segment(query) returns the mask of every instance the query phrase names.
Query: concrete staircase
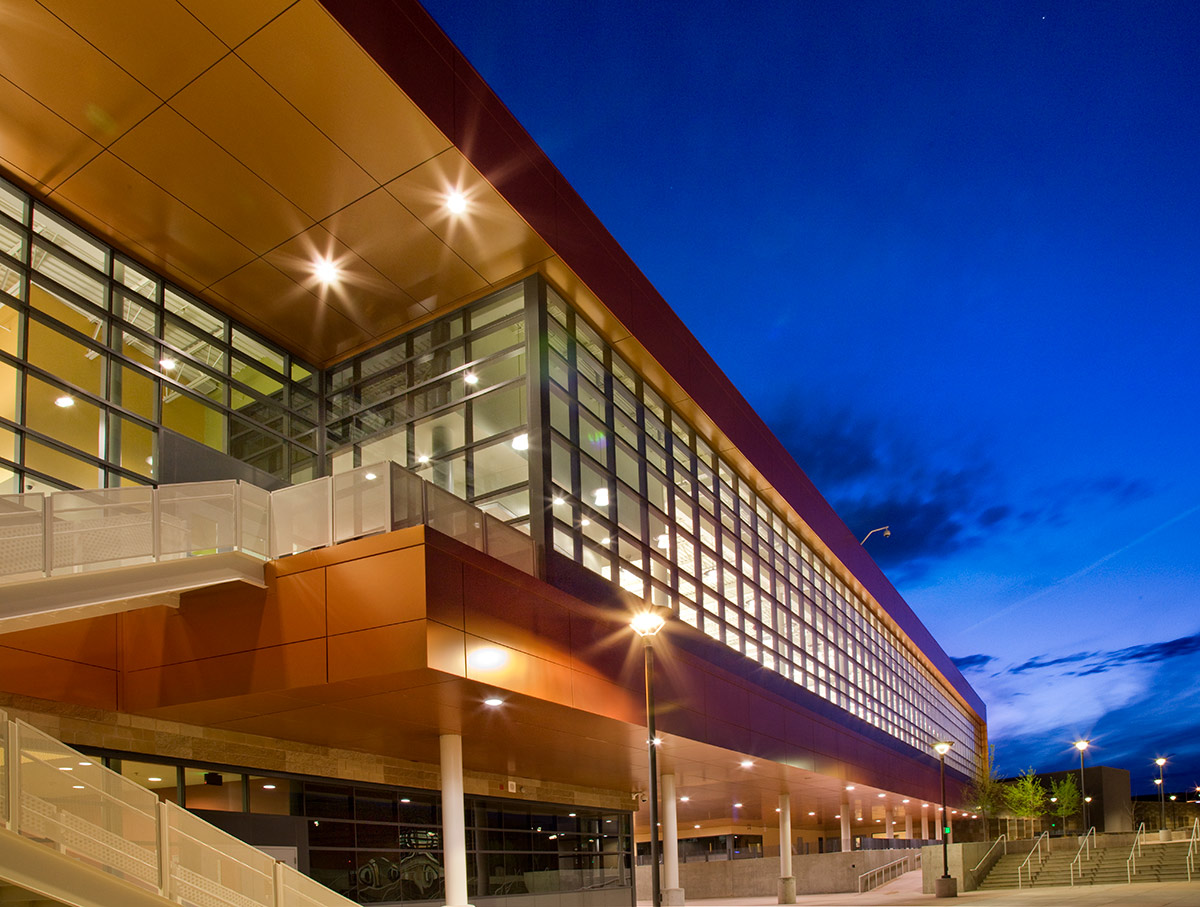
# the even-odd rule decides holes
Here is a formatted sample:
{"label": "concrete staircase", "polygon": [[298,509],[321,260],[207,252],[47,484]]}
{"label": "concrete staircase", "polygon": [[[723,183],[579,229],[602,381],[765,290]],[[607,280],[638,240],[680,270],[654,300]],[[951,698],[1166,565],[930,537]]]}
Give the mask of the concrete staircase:
{"label": "concrete staircase", "polygon": [[[1177,842],[1165,844],[1143,844],[1133,882],[1187,881],[1187,872],[1185,864],[1188,842]],[[1129,854],[1125,848],[1091,848],[1089,859],[1084,859],[1074,872],[1074,885],[1119,884],[1127,882],[1127,861]],[[1072,850],[1052,853],[1039,866],[1036,857],[1022,873],[1022,887],[1030,887],[1030,866],[1032,870],[1032,887],[1068,886],[1072,884],[1071,865],[1076,853]],[[1018,888],[1018,870],[1027,857],[1027,853],[1009,854],[1000,859],[979,886],[980,890]],[[1200,876],[1193,876],[1199,884]]]}

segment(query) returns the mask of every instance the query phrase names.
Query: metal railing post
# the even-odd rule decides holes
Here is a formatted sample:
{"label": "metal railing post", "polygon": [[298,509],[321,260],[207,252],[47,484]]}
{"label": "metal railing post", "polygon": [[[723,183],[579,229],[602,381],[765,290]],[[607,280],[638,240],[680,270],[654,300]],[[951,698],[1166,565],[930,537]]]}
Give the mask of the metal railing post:
{"label": "metal railing post", "polygon": [[44,493],[42,510],[43,528],[43,576],[48,577],[52,574],[54,549],[53,534],[53,495]]}
{"label": "metal railing post", "polygon": [[233,496],[234,518],[234,540],[233,551],[243,551],[243,515],[242,484],[241,480],[234,480]]}
{"label": "metal railing post", "polygon": [[169,840],[169,826],[168,809],[166,801],[160,801],[157,805],[156,815],[157,821],[157,844],[160,894],[165,898],[171,899],[171,870]]}
{"label": "metal railing post", "polygon": [[162,552],[161,527],[162,525],[160,496],[158,487],[152,487],[151,492],[151,513],[152,559],[156,563],[161,562]]}
{"label": "metal railing post", "polygon": [[273,902],[276,907],[284,907],[285,903],[284,876],[285,864],[277,860],[273,867]]}
{"label": "metal railing post", "polygon": [[20,778],[19,773],[20,754],[18,724],[13,720],[7,720],[7,728],[8,750],[6,758],[7,806],[5,820],[6,827],[15,833],[19,831]]}

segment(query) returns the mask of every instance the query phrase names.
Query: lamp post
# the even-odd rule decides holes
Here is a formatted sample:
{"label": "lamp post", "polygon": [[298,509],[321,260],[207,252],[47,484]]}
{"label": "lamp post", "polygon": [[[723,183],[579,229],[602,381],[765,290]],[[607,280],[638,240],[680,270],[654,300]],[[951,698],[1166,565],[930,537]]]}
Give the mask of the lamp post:
{"label": "lamp post", "polygon": [[1160,830],[1166,830],[1165,813],[1164,774],[1164,767],[1167,760],[1163,757],[1159,757],[1155,759],[1155,763],[1159,768],[1159,777],[1155,782],[1158,786],[1160,801]]}
{"label": "lamp post", "polygon": [[949,826],[945,779],[945,755],[953,747],[950,741],[934,743],[934,749],[939,754],[941,798],[942,807],[940,820],[942,824],[943,876],[935,881],[935,896],[940,897],[956,897],[956,882],[950,875],[948,869],[948,842]]}
{"label": "lamp post", "polygon": [[654,661],[652,640],[665,623],[664,616],[653,611],[646,611],[635,616],[630,624],[635,633],[642,638],[644,654],[645,689],[648,744],[649,778],[649,806],[652,907],[662,907],[659,859],[657,742],[655,724],[655,708],[653,694],[653,679]]}
{"label": "lamp post", "polygon": [[1080,793],[1082,804],[1083,828],[1084,834],[1086,835],[1089,827],[1088,820],[1088,812],[1084,778],[1084,755],[1089,745],[1090,741],[1083,739],[1079,739],[1074,744],[1079,752],[1080,760]]}
{"label": "lamp post", "polygon": [[862,547],[870,537],[877,532],[883,532],[885,538],[890,537],[890,526],[881,526],[883,527],[878,527],[872,530],[864,537],[860,543]]}

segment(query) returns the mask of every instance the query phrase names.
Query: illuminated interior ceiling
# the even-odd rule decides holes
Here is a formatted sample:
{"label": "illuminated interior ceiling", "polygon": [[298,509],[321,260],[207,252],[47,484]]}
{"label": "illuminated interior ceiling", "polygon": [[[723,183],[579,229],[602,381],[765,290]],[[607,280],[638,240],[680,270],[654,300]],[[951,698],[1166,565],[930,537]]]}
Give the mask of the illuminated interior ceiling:
{"label": "illuminated interior ceiling", "polygon": [[[107,5],[84,0],[6,0],[0,9],[0,107],[6,111],[0,135],[0,160],[30,188],[92,230],[236,318],[319,366],[373,344],[423,318],[486,291],[551,258],[550,249],[316,1],[182,0],[180,5],[144,0],[115,17]],[[336,264],[337,279],[325,283],[316,272],[321,260]],[[466,209],[452,211],[454,193],[461,193]]]}

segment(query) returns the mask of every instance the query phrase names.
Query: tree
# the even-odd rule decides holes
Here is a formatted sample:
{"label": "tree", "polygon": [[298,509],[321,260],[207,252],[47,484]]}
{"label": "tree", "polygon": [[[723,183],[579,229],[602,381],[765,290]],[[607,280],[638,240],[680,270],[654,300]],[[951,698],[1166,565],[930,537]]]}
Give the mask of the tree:
{"label": "tree", "polygon": [[1045,789],[1035,776],[1034,770],[1031,766],[1015,780],[1006,785],[1005,796],[1005,805],[1017,818],[1035,819],[1045,812],[1047,794]]}
{"label": "tree", "polygon": [[1068,774],[1060,780],[1051,780],[1051,812],[1062,820],[1062,828],[1065,833],[1066,827],[1065,819],[1082,811],[1082,797],[1073,774]]}
{"label": "tree", "polygon": [[[997,779],[994,769],[995,746],[991,746],[987,751],[983,759],[978,763],[975,776],[965,792],[965,802],[973,807],[974,811],[982,815],[985,820],[985,830],[989,819],[998,815],[1006,806],[1005,785]],[[985,838],[991,833],[985,831]]]}

